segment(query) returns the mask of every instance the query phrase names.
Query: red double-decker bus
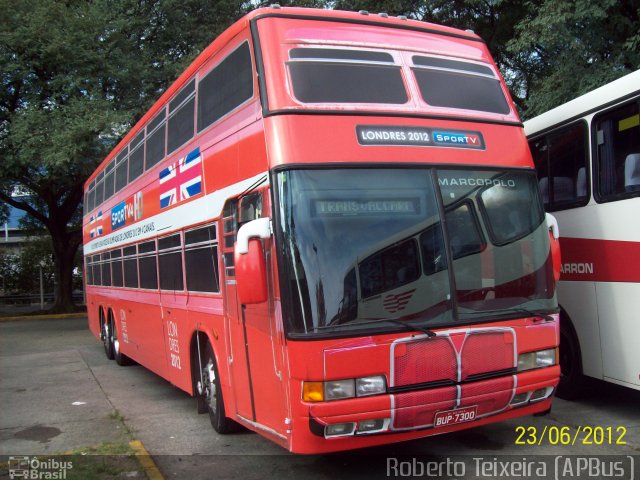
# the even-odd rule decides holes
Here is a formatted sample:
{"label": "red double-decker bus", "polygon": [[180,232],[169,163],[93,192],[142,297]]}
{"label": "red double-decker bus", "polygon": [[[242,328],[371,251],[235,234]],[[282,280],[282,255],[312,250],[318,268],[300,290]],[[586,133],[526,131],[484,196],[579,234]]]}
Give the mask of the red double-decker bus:
{"label": "red double-decker bus", "polygon": [[230,27],[203,52],[113,150],[86,183],[84,227],[87,300],[90,330],[103,341],[106,355],[121,364],[134,360],[197,398],[198,412],[209,413],[213,427],[222,434],[242,424],[294,452],[329,452],[370,446],[439,434],[549,410],[560,372],[557,363],[558,327],[552,248],[558,243],[550,236],[524,131],[500,75],[483,42],[475,34],[398,17],[274,6],[254,11]]}

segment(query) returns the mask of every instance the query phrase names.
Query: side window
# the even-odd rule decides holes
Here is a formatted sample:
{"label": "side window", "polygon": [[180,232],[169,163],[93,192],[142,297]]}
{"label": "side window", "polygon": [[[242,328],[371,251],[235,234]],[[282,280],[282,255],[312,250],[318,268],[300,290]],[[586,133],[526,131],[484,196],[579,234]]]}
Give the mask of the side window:
{"label": "side window", "polygon": [[549,207],[549,176],[548,153],[547,137],[543,136],[529,141],[529,145],[532,155],[534,164],[537,174],[539,192],[546,211]]}
{"label": "side window", "polygon": [[140,176],[144,169],[144,130],[139,133],[131,143],[129,161],[128,181],[131,182]]}
{"label": "side window", "polygon": [[110,252],[106,252],[102,254],[102,286],[111,286],[111,264],[110,260],[111,256]]}
{"label": "side window", "polygon": [[123,280],[123,267],[122,252],[119,248],[111,252],[112,266],[112,285],[116,287],[121,287],[124,285]]}
{"label": "side window", "polygon": [[92,256],[86,256],[85,259],[85,271],[86,285],[93,285],[93,279],[92,260]]}
{"label": "side window", "polygon": [[253,75],[251,58],[248,43],[244,43],[230,54],[217,66],[203,77],[198,86],[198,128],[199,132],[219,119],[253,96]]}
{"label": "side window", "polygon": [[598,175],[597,186],[597,195],[599,200],[609,201],[637,195],[640,193],[640,115],[638,102],[634,102],[596,116],[593,122],[595,141],[596,170]]}
{"label": "side window", "polygon": [[150,241],[141,243],[138,246],[139,258],[138,257],[139,264],[140,288],[154,290],[158,288],[157,267],[156,247],[154,239]]}
{"label": "side window", "polygon": [[92,268],[93,278],[93,284],[98,286],[102,284],[102,276],[100,260],[100,256],[101,255],[97,254],[93,256]]}
{"label": "side window", "polygon": [[223,253],[225,273],[225,277],[235,277],[234,245],[236,238],[236,233],[238,228],[237,215],[238,200],[236,198],[227,200],[223,208],[223,247]]}
{"label": "side window", "polygon": [[169,153],[174,151],[181,146],[194,135],[195,86],[195,80],[191,80],[170,102],[169,107],[168,134],[167,148]]}
{"label": "side window", "polygon": [[105,173],[104,188],[104,197],[105,201],[112,197],[114,193],[115,166],[115,160],[112,160],[107,166],[105,170],[106,174]]}
{"label": "side window", "polygon": [[147,127],[146,150],[145,170],[147,170],[155,165],[163,159],[165,155],[166,124],[165,119],[165,110],[163,109],[149,124]]}
{"label": "side window", "polygon": [[239,218],[238,222],[240,226],[245,223],[262,217],[263,209],[262,192],[256,192],[242,197],[240,205]]}
{"label": "side window", "polygon": [[186,274],[187,290],[195,292],[219,292],[218,267],[218,253],[216,229],[215,225],[211,225],[184,232],[185,252],[185,268]]}
{"label": "side window", "polygon": [[128,154],[128,146],[125,146],[124,150],[117,156],[116,161],[116,168],[115,191],[117,192],[124,188],[127,184],[128,180],[128,164],[127,160]]}
{"label": "side window", "polygon": [[538,175],[538,186],[545,208],[552,211],[581,206],[587,203],[589,194],[588,181],[589,177],[586,123],[582,121],[529,142]]}
{"label": "side window", "polygon": [[158,263],[160,286],[160,290],[182,291],[184,288],[182,262],[182,243],[180,233],[158,239]]}
{"label": "side window", "polygon": [[98,207],[103,203],[104,199],[104,170],[97,175],[96,181],[96,190],[95,188],[96,195],[95,202],[96,202],[95,206]]}
{"label": "side window", "polygon": [[125,247],[123,249],[124,283],[124,286],[130,288],[139,288],[138,278],[137,247],[134,245]]}
{"label": "side window", "polygon": [[96,198],[95,191],[95,178],[91,183],[89,188],[88,199],[87,212],[93,211],[96,206],[95,199]]}

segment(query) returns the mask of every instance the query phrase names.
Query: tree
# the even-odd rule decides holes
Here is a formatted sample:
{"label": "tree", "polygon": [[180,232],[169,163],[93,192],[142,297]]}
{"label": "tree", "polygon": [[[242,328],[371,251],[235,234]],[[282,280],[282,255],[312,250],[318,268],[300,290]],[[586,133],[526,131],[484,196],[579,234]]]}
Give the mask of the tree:
{"label": "tree", "polygon": [[635,70],[640,68],[640,2],[636,0],[577,0],[567,1],[544,0],[526,2],[527,14],[515,27],[515,34],[506,46],[514,64],[512,85],[518,94],[527,117],[532,117]]}
{"label": "tree", "polygon": [[[0,200],[25,211],[48,231],[52,239],[56,277],[55,310],[66,311],[73,309],[72,292],[73,259],[82,241],[80,205],[83,199],[83,183],[118,140],[142,115],[201,49],[234,20],[242,15],[248,7],[236,0],[209,1],[183,0],[152,1],[118,0],[18,1],[0,0],[0,9],[4,16],[0,34],[0,77],[2,84],[0,103]],[[32,195],[18,198],[11,195],[18,186]]]}

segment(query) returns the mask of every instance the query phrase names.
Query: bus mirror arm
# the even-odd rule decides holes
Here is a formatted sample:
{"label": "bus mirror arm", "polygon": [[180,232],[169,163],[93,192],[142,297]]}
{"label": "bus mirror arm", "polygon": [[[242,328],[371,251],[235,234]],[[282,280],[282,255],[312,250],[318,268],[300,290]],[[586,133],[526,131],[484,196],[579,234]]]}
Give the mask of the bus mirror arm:
{"label": "bus mirror arm", "polygon": [[271,224],[269,218],[261,218],[250,222],[242,226],[238,231],[234,257],[238,297],[241,304],[245,305],[263,303],[268,299],[267,275],[266,270],[266,260],[260,239],[267,239],[271,237]]}
{"label": "bus mirror arm", "polygon": [[236,253],[243,256],[249,252],[249,239],[254,238],[267,239],[271,237],[272,233],[271,220],[268,218],[258,218],[260,219],[253,220],[241,226],[237,234]]}
{"label": "bus mirror arm", "polygon": [[558,240],[560,235],[559,232],[559,228],[558,223],[555,217],[549,213],[545,213],[545,218],[549,229],[552,233],[553,237],[557,240]]}
{"label": "bus mirror arm", "polygon": [[559,281],[561,272],[561,255],[559,239],[559,229],[557,220],[553,215],[546,213],[545,215],[547,226],[548,224],[552,260],[554,279],[556,283]]}

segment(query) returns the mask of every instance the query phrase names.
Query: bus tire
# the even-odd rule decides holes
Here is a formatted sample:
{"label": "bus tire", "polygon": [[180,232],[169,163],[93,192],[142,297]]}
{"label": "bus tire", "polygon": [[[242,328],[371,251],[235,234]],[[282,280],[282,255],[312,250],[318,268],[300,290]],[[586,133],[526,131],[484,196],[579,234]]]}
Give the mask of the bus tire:
{"label": "bus tire", "polygon": [[584,378],[582,372],[581,353],[578,339],[574,329],[568,317],[563,313],[560,318],[560,337],[559,356],[561,371],[560,382],[557,389],[556,395],[560,398],[567,400],[574,400],[581,396],[584,383]]}
{"label": "bus tire", "polygon": [[225,434],[235,432],[238,428],[238,424],[226,416],[217,367],[215,359],[211,345],[207,342],[205,347],[204,356],[202,364],[203,371],[202,376],[205,380],[202,396],[208,412],[211,424],[215,431],[220,434]]}
{"label": "bus tire", "polygon": [[112,338],[112,331],[110,326],[104,317],[104,312],[101,307],[99,311],[101,337],[106,357],[110,360],[114,359],[113,343]]}
{"label": "bus tire", "polygon": [[117,364],[121,366],[125,366],[130,365],[133,363],[129,357],[128,357],[120,351],[120,342],[118,336],[115,319],[111,310],[109,312],[109,324],[111,325],[112,345],[114,358]]}

